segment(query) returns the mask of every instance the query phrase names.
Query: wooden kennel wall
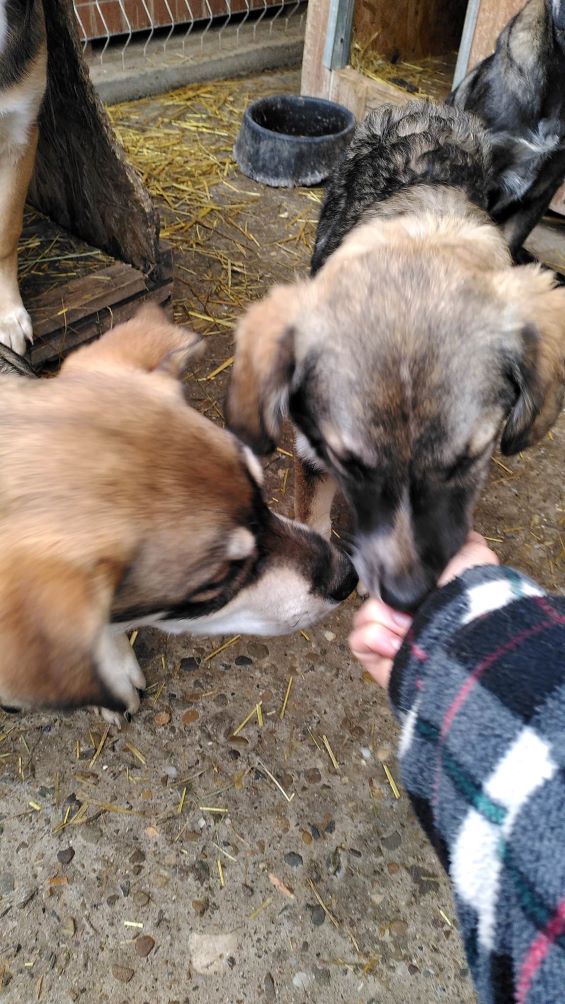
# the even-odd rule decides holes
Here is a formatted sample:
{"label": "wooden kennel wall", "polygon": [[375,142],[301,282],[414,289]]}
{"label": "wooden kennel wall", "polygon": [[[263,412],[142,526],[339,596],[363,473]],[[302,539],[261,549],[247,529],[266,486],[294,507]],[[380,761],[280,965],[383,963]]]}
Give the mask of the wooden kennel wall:
{"label": "wooden kennel wall", "polygon": [[[376,45],[384,58],[418,59],[424,55],[436,55],[454,48],[458,53],[453,82],[458,83],[469,70],[493,50],[498,35],[506,23],[524,6],[525,0],[393,0],[309,0],[301,82],[301,94],[326,98],[344,104],[359,118],[373,108],[385,103],[403,104],[412,98],[409,92],[387,81],[370,79],[349,65],[352,30],[368,45]],[[551,209],[565,215],[565,186],[561,186],[552,203]]]}
{"label": "wooden kennel wall", "polygon": [[388,0],[309,0],[301,88],[302,93],[327,98],[345,104],[359,117],[383,102],[403,103],[411,98],[408,92],[384,80],[372,80],[350,66],[349,60],[352,29],[369,46],[376,47],[385,59],[410,59],[436,55],[453,50],[459,50],[456,74],[459,79],[476,63],[492,50],[498,33],[511,16],[523,6],[524,0],[403,0],[392,3]]}
{"label": "wooden kennel wall", "polygon": [[129,318],[139,302],[150,297],[172,311],[172,264],[170,252],[159,243],[159,218],[149,196],[115,136],[103,106],[94,91],[81,50],[72,0],[44,0],[48,47],[48,85],[40,121],[40,137],[34,177],[28,200],[58,225],[94,247],[104,250],[116,260],[113,266],[61,284],[26,304],[34,323],[35,341],[31,351],[31,363],[36,367],[59,360],[69,349],[103,332],[119,320]]}

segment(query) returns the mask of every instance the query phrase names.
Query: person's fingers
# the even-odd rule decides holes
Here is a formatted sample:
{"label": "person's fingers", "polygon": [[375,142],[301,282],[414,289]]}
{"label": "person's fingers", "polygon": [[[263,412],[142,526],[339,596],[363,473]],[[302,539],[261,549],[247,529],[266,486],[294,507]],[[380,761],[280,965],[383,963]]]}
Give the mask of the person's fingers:
{"label": "person's fingers", "polygon": [[372,598],[366,601],[354,616],[353,622],[356,629],[372,623],[378,623],[398,634],[404,635],[410,626],[412,619],[411,617],[393,609],[380,600]]}
{"label": "person's fingers", "polygon": [[350,638],[350,643],[353,654],[361,664],[364,670],[368,672],[382,687],[387,688],[389,683],[393,662],[393,658],[384,658],[367,649],[361,644],[358,649],[354,638],[352,645]]}
{"label": "person's fingers", "polygon": [[476,543],[484,545],[486,547],[488,546],[484,537],[477,531],[472,528],[469,532],[464,545],[465,546],[472,543]]}
{"label": "person's fingers", "polygon": [[373,623],[354,629],[349,638],[349,645],[358,659],[360,655],[376,655],[382,657],[393,658],[401,646],[403,638],[392,632],[381,624]]}
{"label": "person's fingers", "polygon": [[391,660],[368,660],[367,663],[362,663],[363,667],[378,684],[384,689],[388,689],[393,664]]}

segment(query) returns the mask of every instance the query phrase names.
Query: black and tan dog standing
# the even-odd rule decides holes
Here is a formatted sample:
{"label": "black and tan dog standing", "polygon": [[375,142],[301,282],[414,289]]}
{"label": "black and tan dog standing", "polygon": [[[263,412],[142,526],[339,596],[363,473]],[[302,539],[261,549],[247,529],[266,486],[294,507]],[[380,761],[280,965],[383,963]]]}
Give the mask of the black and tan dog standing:
{"label": "black and tan dog standing", "polygon": [[495,52],[477,65],[448,98],[448,103],[476,114],[487,128],[493,151],[488,207],[493,219],[502,226],[512,252],[515,256],[530,232],[546,211],[557,189],[565,177],[565,0],[530,0],[506,26],[497,40]]}
{"label": "black and tan dog standing", "polygon": [[33,170],[38,137],[37,120],[46,87],[47,56],[43,10],[41,0],[0,0],[0,343],[20,354],[24,353],[26,344],[32,337],[31,320],[21,300],[17,275],[17,250],[22,228],[24,205]]}
{"label": "black and tan dog standing", "polygon": [[565,290],[554,288],[553,276],[534,265],[513,267],[506,239],[486,212],[492,157],[490,140],[478,120],[457,109],[417,101],[403,107],[387,107],[371,114],[358,128],[346,155],[329,182],[320,217],[310,279],[275,288],[264,300],[251,307],[239,325],[234,370],[227,403],[229,425],[258,453],[270,452],[279,437],[283,418],[289,414],[297,430],[297,516],[328,536],[330,529],[330,507],[338,484],[355,516],[356,569],[369,590],[399,609],[412,610],[419,604],[468,534],[474,504],[497,442],[510,455],[538,441],[555,422],[561,406],[565,373]]}

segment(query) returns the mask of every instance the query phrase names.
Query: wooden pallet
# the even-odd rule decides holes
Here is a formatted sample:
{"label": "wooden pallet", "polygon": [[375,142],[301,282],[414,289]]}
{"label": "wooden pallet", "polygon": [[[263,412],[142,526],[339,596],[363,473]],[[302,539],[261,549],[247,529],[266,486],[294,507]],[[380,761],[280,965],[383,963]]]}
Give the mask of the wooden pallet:
{"label": "wooden pallet", "polygon": [[34,342],[30,352],[31,365],[36,371],[58,365],[69,352],[83,343],[94,339],[113,326],[130,318],[141,303],[150,299],[162,306],[172,318],[173,273],[172,250],[161,242],[159,265],[149,278],[133,266],[118,262],[77,278],[59,284],[27,301],[26,306],[31,316],[34,330]]}

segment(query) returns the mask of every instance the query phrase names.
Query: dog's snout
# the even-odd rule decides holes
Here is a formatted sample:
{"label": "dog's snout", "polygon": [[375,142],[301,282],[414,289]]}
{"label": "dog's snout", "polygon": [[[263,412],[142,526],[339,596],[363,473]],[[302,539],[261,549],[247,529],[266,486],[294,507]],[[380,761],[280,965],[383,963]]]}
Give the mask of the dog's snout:
{"label": "dog's snout", "polygon": [[332,600],[339,603],[345,600],[356,587],[358,580],[358,576],[352,563],[346,554],[341,551],[337,551],[335,561],[335,570],[329,594]]}
{"label": "dog's snout", "polygon": [[434,576],[421,569],[409,574],[393,576],[385,576],[380,583],[380,589],[381,597],[386,604],[398,610],[412,615],[424,600],[434,585]]}

